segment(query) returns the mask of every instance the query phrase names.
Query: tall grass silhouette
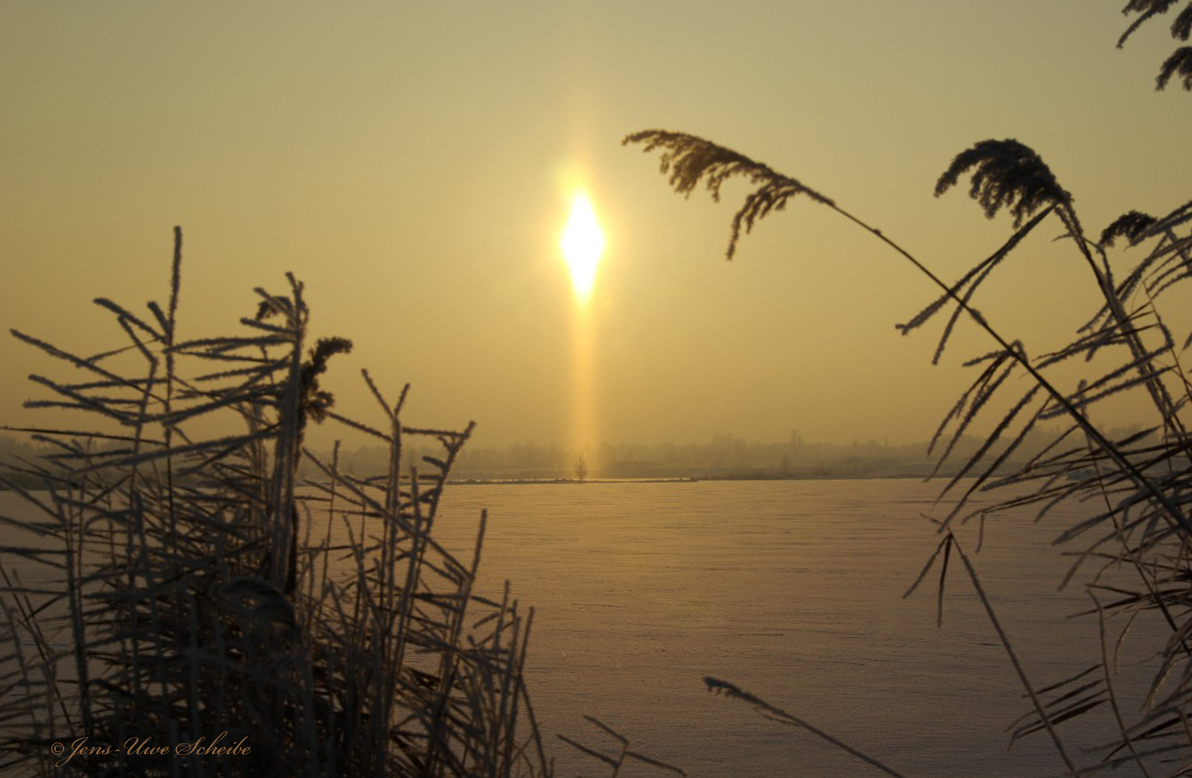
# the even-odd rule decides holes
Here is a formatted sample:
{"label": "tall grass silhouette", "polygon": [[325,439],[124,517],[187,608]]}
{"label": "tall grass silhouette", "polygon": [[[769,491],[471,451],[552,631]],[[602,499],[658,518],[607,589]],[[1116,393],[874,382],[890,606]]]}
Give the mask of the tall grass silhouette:
{"label": "tall grass silhouette", "polygon": [[[1187,304],[1171,295],[1192,277],[1192,202],[1157,218],[1131,210],[1093,237],[1084,230],[1072,198],[1036,151],[1015,139],[985,140],[958,154],[936,182],[938,197],[964,182],[988,219],[1009,214],[1014,229],[1006,241],[950,284],[889,236],[812,187],[733,150],[688,133],[648,129],[628,135],[623,142],[660,155],[660,169],[677,193],[687,196],[702,186],[716,200],[728,178],[742,178],[753,188],[733,216],[726,257],[734,258],[740,241],[761,220],[801,196],[866,230],[937,289],[936,299],[897,328],[906,335],[938,320],[943,328],[933,359],[939,362],[960,322],[970,322],[993,347],[965,361],[976,377],[943,419],[930,444],[940,466],[951,462],[953,472],[940,492],[953,506],[939,524],[943,539],[908,594],[916,589],[939,561],[941,603],[951,555],[956,554],[1013,664],[1033,709],[1014,725],[1014,737],[1046,731],[1071,776],[1129,765],[1147,775],[1182,774],[1192,757],[1192,647],[1188,644],[1192,625],[1192,439],[1186,425],[1192,378],[1180,361],[1192,334],[1175,335],[1169,314]],[[1029,679],[983,588],[975,566],[951,530],[972,519],[986,524],[1008,509],[1031,508],[1040,517],[1062,501],[1078,501],[1087,506],[1085,519],[1064,529],[1056,540],[1078,552],[1068,580],[1083,583],[1090,597],[1090,614],[1100,620],[1102,662],[1071,677],[1040,687]],[[1058,226],[1087,277],[1099,296],[1099,306],[1065,344],[1037,352],[1009,337],[973,305],[981,285],[1043,222]],[[1137,623],[1150,617],[1167,626],[1169,639],[1150,667],[1152,680],[1141,713],[1125,708],[1116,685],[1117,657]],[[1067,746],[1058,727],[1105,705],[1110,707],[1120,735],[1095,756],[1077,753]],[[707,678],[708,688],[751,704],[764,716],[815,733],[892,776],[898,772],[727,681]],[[1091,412],[1123,396],[1147,419],[1139,430],[1112,438],[1093,421]],[[1176,73],[1191,90],[1189,47],[1181,47],[1164,63],[1157,85],[1162,89]],[[1145,21],[1171,9],[1177,3],[1133,1],[1123,10],[1140,15],[1122,37],[1122,43]],[[1061,425],[1061,434],[1040,452],[1022,456],[1027,437],[1045,423]],[[980,429],[984,440],[975,453],[954,462],[961,438]],[[1192,3],[1187,3],[1173,26],[1173,36],[1185,42],[1192,27]],[[1134,586],[1106,583],[1101,574],[1114,567],[1133,571]],[[977,507],[975,494],[995,499]],[[1071,366],[1080,366],[1076,380],[1068,378]]]}
{"label": "tall grass silhouette", "polygon": [[[551,775],[526,688],[524,672],[532,616],[509,597],[487,600],[473,591],[486,522],[481,513],[474,557],[459,560],[435,541],[433,532],[445,481],[472,428],[458,431],[409,427],[401,417],[408,386],[392,401],[363,373],[379,409],[377,425],[342,417],[318,382],[329,361],[352,344],[334,337],[307,348],[309,314],[301,284],[291,276],[282,295],[256,289],[260,307],[231,335],[182,340],[177,336],[181,273],[181,231],[176,229],[172,279],[166,304],[149,303],[146,317],[105,298],[94,301],[114,318],[126,344],[101,354],[80,356],[18,331],[13,335],[71,368],[71,379],[31,378],[50,395],[28,406],[73,409],[96,421],[93,429],[34,432],[54,453],[25,463],[4,480],[31,509],[0,520],[13,540],[0,549],[0,768],[4,775],[479,776],[498,778]],[[388,471],[376,478],[355,478],[303,446],[305,426],[325,420],[345,425],[382,442],[390,451]],[[435,442],[440,453],[403,472],[403,446]],[[303,486],[296,475],[304,459],[318,476]],[[213,755],[187,745],[200,744],[241,750]]]}

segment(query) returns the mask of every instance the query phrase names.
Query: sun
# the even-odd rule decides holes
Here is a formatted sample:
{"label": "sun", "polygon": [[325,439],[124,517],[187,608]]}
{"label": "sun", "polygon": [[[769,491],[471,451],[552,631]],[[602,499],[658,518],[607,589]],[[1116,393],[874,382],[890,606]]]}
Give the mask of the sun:
{"label": "sun", "polygon": [[569,217],[559,243],[564,257],[568,264],[574,293],[580,303],[586,303],[591,295],[600,258],[604,248],[604,236],[597,221],[591,201],[586,192],[581,190],[574,193]]}

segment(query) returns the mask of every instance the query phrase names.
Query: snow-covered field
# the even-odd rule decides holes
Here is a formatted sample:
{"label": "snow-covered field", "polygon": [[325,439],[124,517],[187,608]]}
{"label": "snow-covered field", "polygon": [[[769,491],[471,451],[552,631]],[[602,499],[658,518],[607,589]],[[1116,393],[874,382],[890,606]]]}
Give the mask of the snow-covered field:
{"label": "snow-covered field", "polygon": [[[563,775],[607,775],[608,768],[566,747],[553,732],[614,751],[612,742],[582,717],[591,714],[618,730],[646,754],[682,767],[692,776],[878,775],[873,769],[802,731],[765,720],[742,703],[706,693],[703,676],[726,679],[852,744],[908,776],[1027,776],[1063,773],[1047,735],[1033,735],[1008,750],[1007,725],[1030,708],[1015,673],[956,556],[952,555],[942,629],[935,628],[938,567],[914,596],[902,598],[940,539],[929,521],[938,486],[910,480],[821,481],[458,486],[447,490],[436,536],[450,548],[467,548],[479,510],[488,507],[489,521],[481,568],[481,591],[498,595],[506,578],[522,605],[536,608],[529,661],[532,698]],[[1026,514],[989,521],[979,555],[976,525],[958,533],[1032,682],[1039,687],[1067,678],[1100,659],[1097,618],[1065,618],[1092,605],[1082,586],[1056,591],[1070,562],[1049,543],[1077,508],[1053,512],[1038,526]],[[1077,764],[1095,761],[1075,748],[1113,733],[1108,705],[1059,731],[1072,739]],[[639,765],[630,774],[663,774]]]}

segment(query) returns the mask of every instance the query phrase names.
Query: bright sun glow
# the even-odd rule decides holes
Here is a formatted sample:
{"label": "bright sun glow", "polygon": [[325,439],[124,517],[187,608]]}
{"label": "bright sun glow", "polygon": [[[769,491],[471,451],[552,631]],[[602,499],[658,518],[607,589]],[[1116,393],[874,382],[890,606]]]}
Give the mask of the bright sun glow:
{"label": "bright sun glow", "polygon": [[604,237],[597,221],[591,202],[586,193],[578,190],[573,197],[571,209],[567,224],[562,234],[560,244],[563,255],[569,266],[573,289],[577,299],[582,303],[586,302],[591,294],[600,257],[604,247]]}

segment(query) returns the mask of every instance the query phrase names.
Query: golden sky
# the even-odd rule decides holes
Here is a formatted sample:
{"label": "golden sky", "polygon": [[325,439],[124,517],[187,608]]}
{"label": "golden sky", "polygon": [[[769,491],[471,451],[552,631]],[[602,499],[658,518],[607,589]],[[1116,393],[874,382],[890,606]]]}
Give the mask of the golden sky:
{"label": "golden sky", "polygon": [[[929,366],[935,330],[904,339],[893,329],[934,297],[931,286],[880,244],[809,201],[794,201],[745,240],[732,264],[723,260],[731,214],[746,190],[730,187],[724,204],[674,196],[657,172],[657,159],[619,145],[624,134],[653,127],[690,131],[736,149],[804,181],[893,236],[948,280],[994,250],[1012,231],[1007,217],[988,222],[961,188],[936,201],[933,184],[954,155],[981,139],[1014,137],[1038,150],[1070,193],[1090,233],[1130,208],[1160,214],[1186,201],[1192,97],[1175,87],[1155,93],[1154,76],[1173,43],[1159,20],[1117,51],[1123,0],[952,0],[851,3],[822,0],[773,2],[409,3],[386,0],[168,3],[19,1],[0,4],[0,191],[3,324],[85,351],[118,342],[120,332],[90,299],[106,295],[137,309],[166,295],[173,225],[184,226],[183,335],[227,332],[254,307],[253,286],[282,290],[287,269],[306,282],[316,334],[349,336],[357,348],[332,362],[341,411],[370,413],[357,371],[366,365],[387,388],[411,381],[410,421],[455,427],[475,418],[483,443],[568,442],[575,390],[577,313],[558,243],[575,185],[587,188],[607,241],[585,322],[594,437],[615,442],[704,441],[723,431],[754,440],[783,440],[796,428],[808,440],[927,438],[967,377],[955,364],[984,346],[955,349],[942,367]],[[1059,222],[1046,222],[977,302],[1006,332],[1045,348],[1083,321],[1095,289],[1070,247],[1053,245]],[[47,421],[18,407],[35,392],[24,376],[61,368],[7,337],[0,341],[0,418],[12,425]]]}

